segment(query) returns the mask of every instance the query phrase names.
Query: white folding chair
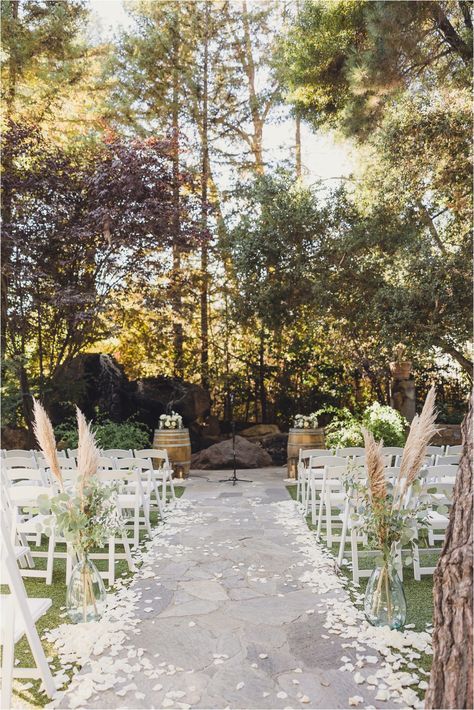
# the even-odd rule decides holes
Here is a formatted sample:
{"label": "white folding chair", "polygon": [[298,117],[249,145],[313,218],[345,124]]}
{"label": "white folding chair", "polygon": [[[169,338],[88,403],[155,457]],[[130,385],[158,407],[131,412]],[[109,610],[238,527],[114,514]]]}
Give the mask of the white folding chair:
{"label": "white folding chair", "polygon": [[345,458],[332,455],[328,456],[318,456],[310,456],[308,468],[306,470],[306,478],[304,499],[305,511],[305,515],[307,515],[311,506],[312,525],[316,525],[316,513],[318,507],[318,518],[317,537],[319,538],[321,530],[321,515],[322,511],[321,500],[321,493],[325,466],[343,466],[347,464],[347,460]]}
{"label": "white folding chair", "polygon": [[162,498],[163,504],[166,504],[167,496],[167,484],[169,483],[171,493],[171,497],[173,500],[176,498],[175,494],[173,478],[173,470],[170,465],[167,451],[164,449],[143,449],[139,450],[134,450],[134,457],[141,459],[149,459],[152,465],[153,474],[162,484]]}
{"label": "white folding chair", "polygon": [[149,458],[132,458],[116,459],[116,468],[122,470],[136,470],[140,476],[142,485],[142,491],[145,503],[148,508],[148,516],[152,507],[157,509],[161,518],[163,518],[163,506],[161,500],[160,489],[162,482],[155,476],[153,464]]}
{"label": "white folding chair", "polygon": [[[119,486],[119,492],[117,496],[117,503],[127,526],[130,522],[133,528],[133,543],[134,547],[138,547],[139,543],[139,533],[142,522],[148,532],[151,536],[151,527],[149,513],[149,494],[144,491],[141,468],[137,467],[133,468],[127,467],[123,469],[101,470],[97,471],[97,478],[102,481],[118,482]],[[132,512],[132,516],[125,514],[127,510]]]}
{"label": "white folding chair", "polygon": [[[2,672],[1,705],[5,710],[11,707],[11,698],[13,678],[41,678],[46,693],[51,699],[56,694],[56,688],[35,624],[47,611],[51,607],[52,601],[48,598],[28,598],[17,564],[15,551],[12,545],[6,523],[2,516],[0,523],[1,557],[1,570],[10,589],[10,594],[1,596],[2,601],[1,630],[0,639],[2,650]],[[15,666],[15,646],[24,635],[27,639],[36,665],[35,669]]]}
{"label": "white folding chair", "polygon": [[308,477],[308,471],[311,458],[323,456],[332,456],[333,454],[329,449],[299,449],[299,458],[297,466],[297,492],[296,499],[299,501],[301,497],[301,503],[306,506],[306,489]]}
{"label": "white folding chair", "polygon": [[[437,475],[432,471],[437,467],[433,467],[425,473],[422,473],[423,487],[423,492],[427,492],[432,497],[431,509],[428,515],[428,542],[429,548],[423,548],[423,550],[432,554],[436,552],[440,553],[440,547],[435,547],[436,543],[443,543],[449,522],[449,515],[453,500],[454,479],[449,480],[441,471]],[[413,548],[413,568],[415,580],[420,581],[422,574],[433,574],[436,566],[422,566],[420,562],[420,548],[415,541]]]}
{"label": "white folding chair", "polygon": [[[38,485],[18,485],[3,489],[2,493],[6,498],[11,510],[11,517],[13,529],[21,544],[29,546],[29,554],[28,559],[30,563],[29,568],[22,568],[21,572],[23,576],[45,579],[47,585],[52,585],[54,558],[67,558],[67,553],[56,552],[56,536],[53,528],[48,541],[48,547],[46,551],[34,549],[31,545],[33,539],[37,547],[41,542],[41,536],[46,516],[39,513],[33,514],[25,513],[24,510],[36,507],[39,495],[54,496],[54,490],[50,487]],[[36,568],[31,562],[31,558],[46,559],[46,566],[45,570]]]}
{"label": "white folding chair", "polygon": [[[347,464],[337,466],[327,465],[324,468],[320,498],[320,504],[318,526],[318,538],[321,534],[323,514],[324,508],[325,528],[326,545],[331,548],[334,542],[341,542],[344,531],[344,523],[341,519],[345,507],[346,495],[344,488],[344,479],[348,474],[349,468]],[[334,526],[341,528],[341,534],[338,536],[334,534]]]}

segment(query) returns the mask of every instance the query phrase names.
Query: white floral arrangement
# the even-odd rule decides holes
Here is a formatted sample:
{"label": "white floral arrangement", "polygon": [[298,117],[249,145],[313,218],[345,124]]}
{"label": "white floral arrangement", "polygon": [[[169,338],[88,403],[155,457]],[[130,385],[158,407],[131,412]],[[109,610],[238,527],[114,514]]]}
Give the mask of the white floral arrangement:
{"label": "white floral arrangement", "polygon": [[317,417],[315,413],[307,415],[296,414],[294,421],[294,428],[301,429],[314,429],[318,427],[318,421]]}
{"label": "white floral arrangement", "polygon": [[171,414],[164,414],[160,416],[159,423],[159,429],[183,429],[183,421],[182,416],[172,410]]}

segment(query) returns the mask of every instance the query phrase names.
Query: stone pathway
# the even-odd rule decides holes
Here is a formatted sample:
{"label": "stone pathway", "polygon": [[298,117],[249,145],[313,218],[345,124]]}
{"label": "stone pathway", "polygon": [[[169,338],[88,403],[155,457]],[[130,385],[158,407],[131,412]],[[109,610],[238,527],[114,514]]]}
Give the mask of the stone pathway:
{"label": "stone pathway", "polygon": [[[141,592],[135,613],[140,619],[130,636],[133,646],[142,648],[149,667],[158,667],[158,673],[137,671],[130,692],[118,693],[116,687],[100,692],[78,707],[97,708],[348,708],[350,697],[363,695],[363,706],[387,707],[387,703],[374,702],[375,690],[357,685],[352,673],[339,671],[342,656],[356,663],[356,651],[342,646],[344,638],[328,635],[325,613],[318,612],[321,600],[312,586],[299,580],[309,565],[298,552],[298,545],[279,519],[277,501],[289,501],[281,469],[264,469],[240,473],[255,482],[236,485],[216,482],[229,473],[203,472],[188,480],[184,498],[193,502],[188,510],[203,514],[189,523],[175,528],[166,543],[166,555],[160,550],[151,566],[155,574],[134,581],[132,586]],[[60,707],[79,706],[69,702],[70,691],[65,693]]]}

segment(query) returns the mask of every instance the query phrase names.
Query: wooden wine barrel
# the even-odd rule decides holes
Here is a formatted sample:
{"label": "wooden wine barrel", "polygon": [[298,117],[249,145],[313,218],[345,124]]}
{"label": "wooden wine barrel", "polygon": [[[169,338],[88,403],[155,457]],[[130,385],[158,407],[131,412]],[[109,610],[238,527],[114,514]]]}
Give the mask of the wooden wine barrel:
{"label": "wooden wine barrel", "polygon": [[308,429],[290,428],[287,448],[288,460],[288,471],[289,477],[296,478],[296,468],[295,461],[298,462],[300,450],[325,448],[324,428]]}
{"label": "wooden wine barrel", "polygon": [[153,447],[157,449],[166,449],[175,476],[179,478],[187,478],[190,470],[191,456],[191,446],[189,432],[187,428],[173,430],[165,429],[156,429],[154,434]]}

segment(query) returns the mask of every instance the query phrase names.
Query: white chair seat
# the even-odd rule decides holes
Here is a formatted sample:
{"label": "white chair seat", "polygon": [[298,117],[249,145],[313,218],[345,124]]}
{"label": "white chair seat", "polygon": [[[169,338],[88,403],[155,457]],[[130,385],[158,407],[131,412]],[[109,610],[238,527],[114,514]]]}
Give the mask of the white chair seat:
{"label": "white chair seat", "polygon": [[[28,598],[28,607],[32,618],[35,623],[52,605],[52,600],[49,598]],[[23,620],[20,614],[15,614],[14,643],[17,643],[20,638],[24,635],[26,628]],[[11,599],[11,595],[0,595],[1,604],[3,609],[5,609],[7,604]],[[6,628],[5,617],[2,613],[2,617],[0,621],[1,634],[3,638]]]}

